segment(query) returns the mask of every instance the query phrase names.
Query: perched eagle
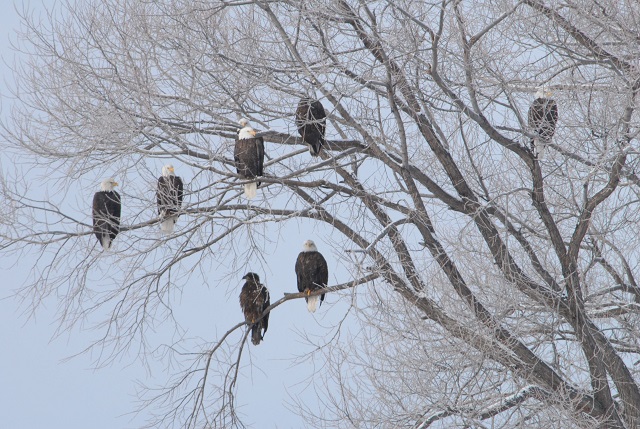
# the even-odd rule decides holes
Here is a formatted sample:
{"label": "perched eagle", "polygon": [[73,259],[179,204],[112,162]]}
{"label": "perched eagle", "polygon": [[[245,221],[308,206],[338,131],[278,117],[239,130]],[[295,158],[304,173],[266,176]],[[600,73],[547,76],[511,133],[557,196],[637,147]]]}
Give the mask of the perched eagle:
{"label": "perched eagle", "polygon": [[539,87],[535,95],[535,98],[528,112],[528,124],[531,131],[538,136],[531,140],[532,149],[537,157],[542,155],[547,145],[551,140],[555,132],[556,125],[558,118],[558,107],[556,101],[550,98],[552,94],[550,90],[545,90],[544,87]]}
{"label": "perched eagle", "polygon": [[[263,175],[264,153],[264,142],[262,137],[255,137],[256,131],[250,127],[247,119],[241,119],[239,122],[243,128],[239,130],[238,137],[235,142],[234,157],[237,173],[241,176],[247,179],[254,179]],[[257,192],[257,188],[262,183],[258,181],[253,181],[244,185],[244,194],[247,199],[251,199],[255,198]]]}
{"label": "perched eagle", "polygon": [[304,142],[309,145],[309,150],[312,156],[318,156],[322,146],[326,144],[325,136],[326,122],[326,113],[320,101],[307,98],[302,98],[299,103],[296,112],[296,118],[295,122],[299,132]]}
{"label": "perched eagle", "polygon": [[259,319],[270,304],[270,297],[267,288],[261,283],[258,275],[249,271],[243,278],[246,281],[242,288],[240,295],[240,304],[245,317],[246,323],[251,327],[252,333],[252,344],[258,345],[267,331],[268,325],[269,314],[266,314],[263,319]]}
{"label": "perched eagle", "polygon": [[178,218],[183,199],[183,183],[181,177],[175,176],[174,167],[171,165],[165,165],[162,169],[162,176],[158,177],[156,196],[158,211],[161,222],[160,226],[163,233],[168,234],[172,233]]}
{"label": "perched eagle", "polygon": [[112,178],[101,181],[100,190],[94,194],[92,211],[93,217],[93,230],[99,242],[105,250],[110,250],[113,241],[119,232],[120,228],[121,204],[121,199],[119,194],[113,189],[119,184]]}
{"label": "perched eagle", "polygon": [[[298,256],[295,266],[295,270],[297,278],[297,287],[299,292],[305,292],[307,295],[315,290],[325,288],[328,283],[328,268],[326,260],[321,253],[319,253],[315,244],[311,239],[304,242],[302,251]],[[318,305],[318,300],[323,301],[326,294],[305,297],[309,312],[315,312]]]}

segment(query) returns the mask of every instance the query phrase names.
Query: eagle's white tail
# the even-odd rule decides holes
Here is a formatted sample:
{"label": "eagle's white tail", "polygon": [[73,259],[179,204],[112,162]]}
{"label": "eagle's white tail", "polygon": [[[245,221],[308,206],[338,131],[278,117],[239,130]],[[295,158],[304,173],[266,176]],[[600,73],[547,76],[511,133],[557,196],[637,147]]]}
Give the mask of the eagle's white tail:
{"label": "eagle's white tail", "polygon": [[247,199],[252,199],[256,197],[257,193],[257,184],[256,182],[252,182],[244,185],[244,194]]}
{"label": "eagle's white tail", "polygon": [[312,313],[316,311],[320,297],[320,295],[316,295],[314,296],[309,296],[307,299],[307,303],[308,311]]}
{"label": "eagle's white tail", "polygon": [[101,244],[102,246],[105,251],[109,251],[111,247],[111,243],[112,244],[110,236],[108,234],[104,234],[102,235]]}
{"label": "eagle's white tail", "polygon": [[542,137],[538,137],[534,139],[532,139],[532,141],[536,158],[541,158],[544,154],[547,147],[548,142],[541,138]]}
{"label": "eagle's white tail", "polygon": [[162,221],[161,221],[160,225],[161,231],[165,234],[169,234],[173,233],[174,229],[174,227],[177,222],[178,217],[176,216],[168,216]]}

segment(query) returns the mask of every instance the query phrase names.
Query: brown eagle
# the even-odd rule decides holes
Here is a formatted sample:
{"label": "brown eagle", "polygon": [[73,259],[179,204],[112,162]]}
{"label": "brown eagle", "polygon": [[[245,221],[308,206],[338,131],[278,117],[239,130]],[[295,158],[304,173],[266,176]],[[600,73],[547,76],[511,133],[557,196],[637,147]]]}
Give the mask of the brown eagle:
{"label": "brown eagle", "polygon": [[[313,291],[327,287],[328,281],[328,268],[326,260],[318,250],[315,244],[311,239],[304,242],[302,251],[298,256],[295,266],[295,270],[297,278],[297,287],[299,292],[303,292],[308,294]],[[318,305],[318,301],[320,301],[320,306],[325,297],[325,293],[320,295],[310,296],[305,297],[309,312],[315,312]]]}
{"label": "brown eagle", "polygon": [[249,272],[242,278],[246,281],[242,288],[240,295],[240,304],[245,317],[246,323],[251,327],[252,335],[252,343],[258,346],[267,330],[269,316],[268,312],[262,319],[262,315],[270,303],[270,297],[266,286],[260,283],[259,276],[255,273]]}
{"label": "brown eagle", "polygon": [[296,112],[296,117],[295,122],[299,133],[305,143],[309,145],[309,150],[312,156],[318,156],[322,146],[326,144],[325,136],[326,122],[326,113],[320,101],[304,97],[300,100]]}

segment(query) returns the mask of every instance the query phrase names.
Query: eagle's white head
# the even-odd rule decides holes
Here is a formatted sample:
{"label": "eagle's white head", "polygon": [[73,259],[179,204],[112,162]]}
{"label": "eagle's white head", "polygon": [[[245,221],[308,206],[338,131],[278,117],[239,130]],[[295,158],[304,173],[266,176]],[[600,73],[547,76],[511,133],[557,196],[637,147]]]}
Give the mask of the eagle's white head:
{"label": "eagle's white head", "polygon": [[317,252],[317,248],[315,244],[312,240],[306,240],[303,244],[303,252]]}
{"label": "eagle's white head", "polygon": [[238,135],[238,139],[250,139],[255,137],[256,133],[256,131],[249,125],[249,121],[245,118],[242,118],[239,122],[239,123],[243,128],[239,130]]}
{"label": "eagle's white head", "polygon": [[102,181],[100,187],[101,191],[113,191],[116,186],[118,186],[118,184],[113,177]]}
{"label": "eagle's white head", "polygon": [[166,177],[173,176],[175,175],[174,168],[171,164],[167,164],[162,167],[162,176]]}
{"label": "eagle's white head", "polygon": [[536,88],[535,98],[549,98],[553,95],[552,91],[548,90],[546,87],[542,86]]}

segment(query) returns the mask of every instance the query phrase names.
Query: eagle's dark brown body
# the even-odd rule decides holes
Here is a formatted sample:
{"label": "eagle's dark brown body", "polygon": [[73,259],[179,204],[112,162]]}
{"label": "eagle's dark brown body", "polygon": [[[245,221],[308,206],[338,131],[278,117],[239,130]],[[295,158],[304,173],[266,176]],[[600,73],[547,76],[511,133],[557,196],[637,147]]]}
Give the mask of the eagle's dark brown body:
{"label": "eagle's dark brown body", "polygon": [[[262,137],[253,137],[255,138],[240,139],[236,139],[234,153],[234,157],[237,173],[245,178],[250,179],[258,177],[263,175],[264,155],[264,142]],[[258,187],[261,183],[259,181],[257,185]]]}
{"label": "eagle's dark brown body", "polygon": [[532,150],[538,153],[542,153],[546,144],[550,142],[555,132],[556,126],[558,119],[558,105],[554,99],[543,97],[537,97],[533,102],[528,113],[528,125],[532,132],[538,136],[538,137],[531,140]]}
{"label": "eagle's dark brown body", "polygon": [[320,101],[307,98],[302,98],[299,103],[296,112],[296,125],[301,136],[304,142],[309,145],[309,149],[312,156],[318,156],[322,146],[326,144],[325,138],[326,120],[326,113]]}
{"label": "eagle's dark brown body", "polygon": [[109,191],[99,191],[94,194],[92,207],[93,223],[93,231],[98,241],[105,250],[109,250],[113,241],[118,234],[120,229],[121,203],[120,195],[115,190]]}
{"label": "eagle's dark brown body", "polygon": [[171,176],[160,176],[158,179],[156,196],[158,212],[160,216],[171,216],[177,213],[180,209],[182,205],[184,189],[184,186],[181,178],[172,174]]}

